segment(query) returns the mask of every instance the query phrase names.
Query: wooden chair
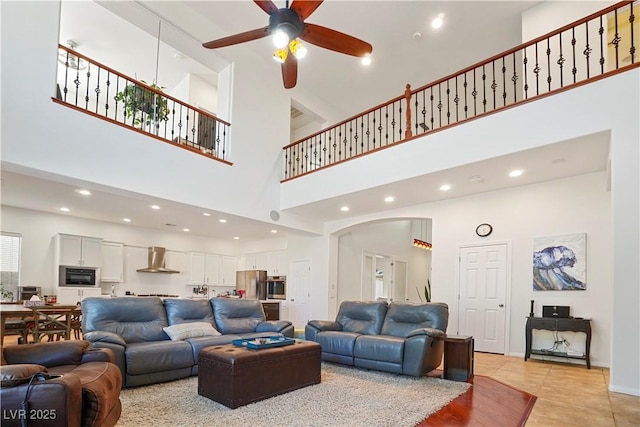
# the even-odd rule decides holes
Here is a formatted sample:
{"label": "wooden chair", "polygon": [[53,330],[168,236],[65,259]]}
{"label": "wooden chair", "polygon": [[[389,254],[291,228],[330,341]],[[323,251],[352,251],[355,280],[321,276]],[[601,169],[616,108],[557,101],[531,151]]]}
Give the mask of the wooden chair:
{"label": "wooden chair", "polygon": [[9,335],[19,335],[21,338],[21,343],[25,345],[28,341],[28,336],[30,332],[28,322],[23,319],[9,319],[5,321],[5,330],[3,335],[0,340],[0,344],[4,344],[4,336]]}
{"label": "wooden chair", "polygon": [[34,342],[39,342],[45,337],[49,337],[49,340],[62,337],[66,340],[71,340],[72,323],[73,317],[80,308],[75,305],[68,305],[64,306],[32,306],[33,315],[34,319],[32,331]]}

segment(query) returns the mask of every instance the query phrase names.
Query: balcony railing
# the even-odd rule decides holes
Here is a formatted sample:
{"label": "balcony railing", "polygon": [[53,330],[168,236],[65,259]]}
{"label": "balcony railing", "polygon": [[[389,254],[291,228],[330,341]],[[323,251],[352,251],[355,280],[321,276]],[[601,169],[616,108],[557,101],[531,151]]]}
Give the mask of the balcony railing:
{"label": "balcony railing", "polygon": [[231,164],[228,160],[229,136],[230,124],[205,111],[201,110],[162,92],[162,88],[142,81],[138,81],[123,74],[67,47],[58,45],[61,65],[58,72],[57,94],[54,101],[97,117],[134,130],[205,156]]}
{"label": "balcony railing", "polygon": [[636,51],[640,35],[640,22],[634,18],[640,1],[624,1],[448,76],[414,90],[407,85],[404,94],[385,103],[284,147],[284,178],[282,182],[371,153],[498,111],[640,66],[640,60]]}

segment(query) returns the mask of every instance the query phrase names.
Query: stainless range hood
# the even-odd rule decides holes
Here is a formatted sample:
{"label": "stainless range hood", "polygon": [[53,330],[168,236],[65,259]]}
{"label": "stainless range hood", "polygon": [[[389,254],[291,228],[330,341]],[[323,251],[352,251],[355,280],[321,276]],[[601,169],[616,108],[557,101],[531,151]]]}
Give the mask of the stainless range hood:
{"label": "stainless range hood", "polygon": [[162,247],[153,246],[148,248],[148,267],[136,270],[137,272],[158,273],[171,274],[180,273],[179,271],[166,268],[165,265],[166,261],[165,257],[166,249]]}

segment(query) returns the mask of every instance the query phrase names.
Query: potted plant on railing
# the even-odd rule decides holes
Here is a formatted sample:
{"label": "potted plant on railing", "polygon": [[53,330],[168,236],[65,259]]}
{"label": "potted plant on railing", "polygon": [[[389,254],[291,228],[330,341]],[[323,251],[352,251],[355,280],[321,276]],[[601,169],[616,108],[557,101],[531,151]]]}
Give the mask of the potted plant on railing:
{"label": "potted plant on railing", "polygon": [[[133,83],[127,85],[124,90],[119,92],[116,97],[117,100],[123,102],[125,106],[125,118],[134,117],[134,122],[135,126],[139,126],[143,121],[147,127],[153,123],[157,126],[159,122],[168,120],[170,111],[168,107],[167,99],[157,93],[150,90],[142,86]],[[148,86],[161,92],[164,88],[153,83]],[[142,83],[147,84],[143,79]]]}

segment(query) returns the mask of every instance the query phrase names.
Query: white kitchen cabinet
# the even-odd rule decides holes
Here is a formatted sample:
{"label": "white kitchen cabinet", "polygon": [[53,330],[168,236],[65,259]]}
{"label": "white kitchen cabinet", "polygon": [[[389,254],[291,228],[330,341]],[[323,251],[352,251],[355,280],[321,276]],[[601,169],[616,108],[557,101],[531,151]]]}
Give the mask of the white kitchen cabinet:
{"label": "white kitchen cabinet", "polygon": [[65,305],[74,305],[79,302],[86,298],[91,297],[101,297],[101,288],[87,288],[65,287],[58,287],[57,303]]}
{"label": "white kitchen cabinet", "polygon": [[90,267],[101,267],[102,263],[102,239],[89,237],[78,236],[63,234],[59,234],[58,237],[59,250],[58,265]]}
{"label": "white kitchen cabinet", "polygon": [[219,283],[219,256],[215,254],[210,254],[191,252],[188,257],[189,271],[189,280],[188,284],[193,285],[214,285]]}
{"label": "white kitchen cabinet", "polygon": [[101,278],[101,282],[123,282],[124,278],[124,246],[122,243],[112,242],[102,242],[102,253],[103,259],[102,263]]}
{"label": "white kitchen cabinet", "polygon": [[238,270],[237,259],[236,257],[228,256],[222,256],[222,276],[220,279],[220,284],[227,286],[235,286],[236,282],[236,271]]}
{"label": "white kitchen cabinet", "polygon": [[270,276],[284,276],[287,274],[288,266],[288,260],[286,251],[275,251],[266,253],[266,268],[265,268]]}

